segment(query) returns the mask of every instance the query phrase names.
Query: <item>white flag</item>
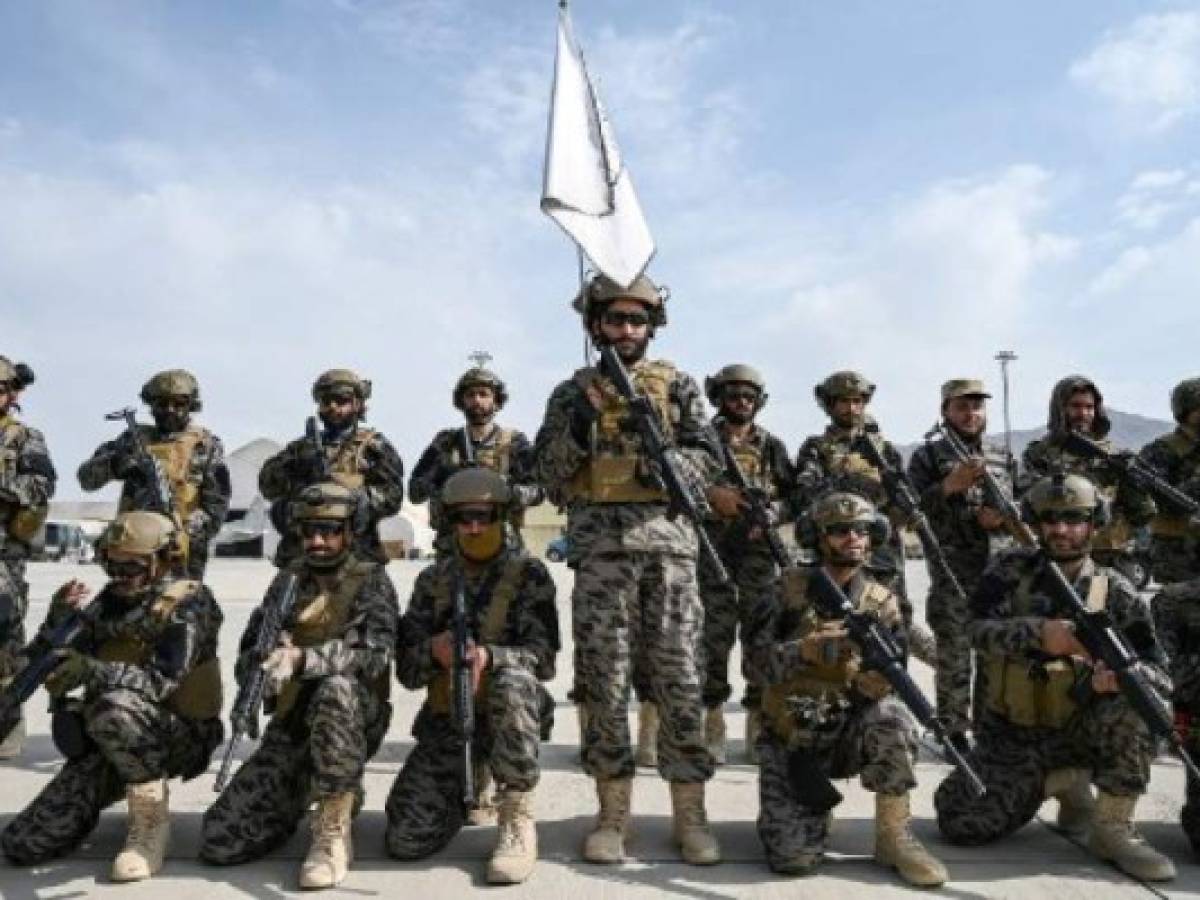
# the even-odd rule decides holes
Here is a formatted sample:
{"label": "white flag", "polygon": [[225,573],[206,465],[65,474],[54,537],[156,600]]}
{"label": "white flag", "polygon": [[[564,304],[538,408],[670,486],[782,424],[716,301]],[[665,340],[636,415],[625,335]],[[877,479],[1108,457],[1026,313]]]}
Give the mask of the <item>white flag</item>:
{"label": "white flag", "polygon": [[565,230],[599,270],[625,288],[643,272],[656,250],[628,172],[621,160],[611,126],[587,72],[580,47],[574,37],[566,7],[560,8],[554,82],[549,119],[541,209]]}

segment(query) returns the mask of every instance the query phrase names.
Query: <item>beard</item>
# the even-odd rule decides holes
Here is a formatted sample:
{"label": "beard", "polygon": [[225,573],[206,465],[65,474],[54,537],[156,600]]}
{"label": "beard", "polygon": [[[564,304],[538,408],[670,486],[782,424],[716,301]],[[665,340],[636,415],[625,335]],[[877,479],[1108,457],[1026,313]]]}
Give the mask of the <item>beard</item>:
{"label": "beard", "polygon": [[479,426],[487,424],[494,418],[495,410],[491,408],[487,408],[476,406],[467,406],[464,411],[464,415],[468,423],[473,426]]}
{"label": "beard", "polygon": [[648,334],[645,338],[639,339],[632,338],[616,341],[611,344],[624,364],[629,365],[639,362],[645,355],[651,338]]}
{"label": "beard", "polygon": [[727,421],[735,425],[740,426],[746,425],[753,421],[755,414],[752,406],[748,412],[742,406],[734,407],[724,406],[722,409],[722,415]]}
{"label": "beard", "polygon": [[190,414],[166,410],[158,411],[152,410],[152,415],[157,429],[161,432],[167,434],[173,434],[181,432],[186,429],[190,419]]}
{"label": "beard", "polygon": [[327,411],[319,411],[318,414],[322,423],[331,436],[336,436],[341,434],[353,426],[356,420],[356,416],[353,412],[345,415],[335,415]]}

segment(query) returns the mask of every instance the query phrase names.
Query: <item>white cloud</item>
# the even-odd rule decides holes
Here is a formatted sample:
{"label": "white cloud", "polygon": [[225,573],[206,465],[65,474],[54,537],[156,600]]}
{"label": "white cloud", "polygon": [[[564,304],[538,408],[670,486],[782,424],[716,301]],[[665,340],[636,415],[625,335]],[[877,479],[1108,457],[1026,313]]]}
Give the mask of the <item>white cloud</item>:
{"label": "white cloud", "polygon": [[1150,250],[1143,246],[1138,245],[1125,249],[1112,264],[1103,270],[1093,281],[1088,290],[1093,294],[1115,294],[1127,288],[1135,278],[1152,264],[1154,255]]}
{"label": "white cloud", "polygon": [[1138,174],[1116,204],[1118,222],[1139,231],[1150,231],[1160,228],[1169,218],[1195,203],[1192,199],[1197,193],[1191,188],[1198,180],[1189,168],[1176,168],[1168,170],[1151,170]]}
{"label": "white cloud", "polygon": [[1110,102],[1129,120],[1154,130],[1163,130],[1200,109],[1200,12],[1174,12],[1142,16],[1124,28],[1107,32],[1099,44],[1087,55],[1074,63],[1069,70],[1071,80]]}

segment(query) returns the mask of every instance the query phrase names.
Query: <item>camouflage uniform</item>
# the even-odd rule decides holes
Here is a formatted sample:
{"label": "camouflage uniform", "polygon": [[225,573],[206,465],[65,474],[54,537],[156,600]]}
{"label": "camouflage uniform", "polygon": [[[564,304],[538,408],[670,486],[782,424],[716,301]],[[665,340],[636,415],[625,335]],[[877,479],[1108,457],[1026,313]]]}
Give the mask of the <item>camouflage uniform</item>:
{"label": "camouflage uniform", "polygon": [[1120,479],[1103,461],[1077,456],[1067,451],[1062,445],[1069,432],[1066,416],[1066,404],[1074,393],[1090,390],[1096,401],[1095,419],[1089,437],[1111,453],[1117,450],[1107,436],[1111,428],[1111,422],[1105,410],[1101,393],[1092,381],[1081,376],[1071,376],[1062,380],[1055,386],[1051,397],[1046,437],[1030,442],[1022,455],[1022,475],[1020,489],[1023,494],[1035,481],[1058,472],[1072,472],[1089,478],[1111,504],[1112,521],[1094,535],[1091,555],[1099,565],[1116,566],[1125,558],[1133,530],[1149,523],[1156,512],[1153,500],[1146,494]]}
{"label": "camouflage uniform", "polygon": [[[635,651],[644,654],[651,698],[661,710],[658,768],[663,778],[676,783],[702,783],[712,776],[713,764],[703,742],[701,640],[704,615],[696,582],[697,539],[691,523],[682,517],[668,518],[665,493],[653,484],[638,434],[630,431],[628,406],[597,368],[585,368],[556,387],[548,401],[544,419],[535,441],[535,475],[551,496],[562,496],[568,507],[569,560],[577,572],[572,597],[576,681],[586,685],[588,718],[583,751],[584,770],[598,779],[629,779],[635,770],[627,717],[631,659]],[[708,427],[698,384],[668,362],[642,360],[627,368],[638,390],[651,396],[681,465],[699,483],[710,483],[719,472],[714,437]],[[588,402],[584,386],[594,383],[604,392],[605,404],[586,434],[580,434],[576,410]]]}
{"label": "camouflage uniform", "polygon": [[[1189,524],[1187,515],[1180,516],[1168,509],[1162,509],[1151,524],[1152,536],[1151,552],[1153,575],[1162,584],[1189,580],[1200,575],[1200,530]],[[1196,489],[1200,484],[1200,437],[1193,428],[1181,424],[1172,433],[1159,437],[1143,448],[1140,454],[1142,460],[1157,470],[1169,484],[1191,494],[1197,494]]]}
{"label": "camouflage uniform", "polygon": [[[203,576],[209,554],[209,546],[225,519],[230,504],[231,484],[221,440],[205,428],[191,423],[181,432],[163,432],[157,426],[142,424],[137,427],[142,440],[160,464],[171,487],[180,522],[188,534],[187,575],[195,579]],[[102,443],[88,460],[81,464],[77,473],[80,486],[86,491],[97,491],[116,479],[123,482],[119,505],[119,511],[142,510],[162,512],[155,499],[156,486],[150,479],[146,470],[137,466],[137,448],[133,437],[127,430],[114,440]]]}
{"label": "camouflage uniform", "polygon": [[[984,844],[1016,831],[1036,814],[1045,798],[1046,776],[1054,769],[1085,769],[1101,792],[1118,797],[1135,797],[1145,792],[1150,776],[1152,742],[1149,730],[1121,694],[1094,695],[1081,707],[1069,696],[1076,678],[1089,673],[1068,660],[1046,658],[1041,652],[1043,619],[1064,617],[1043,586],[1048,577],[1042,553],[1021,549],[1002,554],[990,565],[971,597],[973,618],[966,630],[989,674],[985,680],[988,694],[975,729],[976,745],[969,761],[988,788],[985,797],[973,797],[963,775],[955,770],[939,787],[934,798],[940,830],[951,842],[963,844]],[[1127,579],[1115,570],[1097,566],[1089,558],[1075,580],[1076,592],[1094,609],[1105,608],[1156,689],[1166,695],[1170,689],[1163,652],[1156,638],[1149,610]]]}
{"label": "camouflage uniform", "polygon": [[[708,709],[722,706],[733,693],[728,677],[729,659],[740,624],[744,634],[748,616],[760,597],[772,596],[779,570],[764,540],[747,541],[745,521],[711,519],[705,526],[711,541],[718,551],[730,577],[730,584],[723,585],[715,578],[710,561],[703,557],[698,564],[698,585],[704,608],[703,643],[705,666],[703,702]],[[731,445],[731,449],[751,487],[763,491],[777,523],[786,522],[790,517],[789,499],[793,481],[793,471],[783,441],[754,424],[748,440]],[[748,708],[757,708],[760,690],[752,680],[748,680],[743,704]],[[729,436],[721,431],[721,419],[717,417],[712,424],[723,441]]]}
{"label": "camouflage uniform", "polygon": [[[13,864],[34,865],[72,851],[94,829],[103,808],[125,796],[126,786],[177,776],[190,779],[204,772],[222,736],[220,676],[216,653],[222,615],[210,591],[197,581],[168,581],[157,586],[150,597],[132,604],[106,588],[93,602],[100,610],[75,647],[94,660],[81,704],[82,722],[89,741],[83,754],[68,760],[40,794],[0,834],[0,849]],[[66,611],[53,603],[42,632],[52,629]],[[36,653],[39,638],[28,649]]]}
{"label": "camouflage uniform", "polygon": [[[1200,758],[1200,577],[1191,581],[1168,585],[1152,600],[1152,610],[1156,629],[1169,665],[1169,672],[1174,688],[1173,699],[1177,724],[1183,730],[1185,747],[1194,758]],[[1182,810],[1181,823],[1194,849],[1200,854],[1200,784],[1189,775],[1187,779],[1186,800]]]}
{"label": "camouflage uniform", "polygon": [[[985,493],[978,483],[963,493],[947,496],[942,493],[941,483],[958,462],[943,437],[925,443],[914,451],[909,463],[908,474],[949,566],[968,598],[972,595],[989,561],[995,554],[1012,546],[1013,538],[1005,528],[986,532],[978,523],[975,516],[985,504]],[[972,649],[967,629],[971,614],[967,602],[957,596],[936,565],[926,559],[932,585],[927,600],[926,618],[937,640],[937,664],[935,672],[936,703],[938,714],[953,735],[969,730],[972,710]],[[1012,484],[1002,450],[977,439],[974,443],[963,440],[974,454],[983,454],[988,469],[1011,497]]]}
{"label": "camouflage uniform", "polygon": [[[404,476],[403,463],[391,443],[381,432],[357,424],[336,435],[325,432],[323,442],[325,458],[332,480],[351,489],[361,491],[368,509],[367,526],[356,534],[354,549],[357,556],[386,564],[387,558],[379,534],[378,523],[400,511],[404,497]],[[259,475],[259,489],[265,499],[273,502],[272,517],[282,536],[274,560],[281,568],[290,564],[300,553],[299,539],[280,515],[303,489],[320,481],[322,477],[313,464],[310,441],[303,437],[292,441],[280,452],[264,463]]]}
{"label": "camouflage uniform", "polygon": [[[485,563],[465,567],[465,591],[471,639],[488,650],[491,659],[476,697],[477,766],[488,765],[500,791],[531,792],[539,780],[540,681],[552,680],[560,644],[554,584],[542,562],[513,547]],[[452,596],[460,563],[448,554],[421,572],[400,625],[396,651],[398,680],[409,690],[429,690],[411,731],[417,742],[393,784],[386,804],[388,852],[401,859],[418,859],[437,852],[451,840],[464,823],[460,741],[451,710],[451,673],[439,667],[431,653],[431,637],[452,628]]]}
{"label": "camouflage uniform", "polygon": [[257,749],[239,769],[221,796],[203,815],[201,858],[210,863],[225,865],[257,859],[286,842],[313,801],[351,791],[361,796],[362,773],[387,732],[392,709],[388,699],[391,660],[399,609],[394,586],[381,564],[351,555],[334,570],[318,570],[298,561],[276,575],[261,606],[253,612],[240,642],[239,681],[247,676],[266,609],[275,606],[290,574],[299,575],[296,605],[284,628],[303,651],[303,667],[298,677],[287,683],[274,701],[272,718]]}
{"label": "camouflage uniform", "polygon": [[[801,568],[785,571],[778,599],[764,596],[756,602],[745,636],[750,672],[765,686],[763,702],[764,728],[757,747],[760,767],[758,833],[773,868],[784,868],[799,856],[823,852],[832,817],[827,810],[810,807],[797,795],[796,780],[825,777],[840,779],[860,775],[864,789],[890,797],[907,794],[916,784],[914,768],[917,747],[913,721],[902,703],[889,693],[875,700],[857,690],[857,662],[843,655],[831,666],[817,666],[801,659],[798,641],[819,628],[823,621],[807,596],[811,570]],[[860,570],[844,588],[856,608],[874,615],[898,644],[904,647],[905,631],[898,599],[887,587]]]}

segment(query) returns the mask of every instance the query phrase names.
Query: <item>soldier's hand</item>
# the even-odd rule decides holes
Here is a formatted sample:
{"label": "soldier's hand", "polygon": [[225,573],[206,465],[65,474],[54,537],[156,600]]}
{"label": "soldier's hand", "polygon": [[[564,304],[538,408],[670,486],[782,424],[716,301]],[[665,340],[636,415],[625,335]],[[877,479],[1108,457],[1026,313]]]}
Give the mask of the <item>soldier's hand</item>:
{"label": "soldier's hand", "polygon": [[471,643],[469,647],[469,653],[472,664],[472,693],[477,693],[483,676],[490,664],[490,654],[486,646]]}
{"label": "soldier's hand", "polygon": [[71,579],[59,587],[53,594],[51,600],[51,605],[73,610],[79,609],[92,593],[91,589],[84,583],[76,579]]}
{"label": "soldier's hand", "polygon": [[266,675],[266,685],[264,689],[269,696],[278,696],[286,683],[294,679],[303,670],[303,650],[293,645],[289,634],[283,633],[280,639],[280,645],[276,647],[262,664],[262,668]]}
{"label": "soldier's hand", "polygon": [[1116,673],[1109,669],[1103,661],[1097,661],[1093,669],[1091,684],[1093,692],[1099,694],[1110,694],[1119,692],[1120,688]]}
{"label": "soldier's hand", "polygon": [[185,527],[189,535],[195,536],[202,535],[205,531],[209,520],[207,515],[201,510],[195,510],[188,515]]}
{"label": "soldier's hand", "polygon": [[453,646],[450,631],[444,631],[430,638],[431,654],[435,662],[444,669],[449,670],[453,667]]}
{"label": "soldier's hand", "polygon": [[592,382],[582,391],[577,394],[570,408],[569,418],[572,437],[581,446],[587,445],[592,424],[599,415],[599,410],[603,403],[603,395],[596,383]]}
{"label": "soldier's hand", "polygon": [[732,519],[739,517],[747,504],[740,491],[732,487],[720,485],[715,485],[707,489],[706,493],[709,504],[712,508],[721,518]]}
{"label": "soldier's hand", "polygon": [[852,651],[847,639],[848,631],[838,622],[831,622],[822,625],[799,641],[801,659],[810,665],[827,666],[836,665],[843,654],[848,654]]}
{"label": "soldier's hand", "polygon": [[57,651],[62,661],[47,677],[44,684],[47,691],[52,697],[58,698],[68,693],[86,682],[92,674],[95,662],[92,658],[84,655],[73,649]]}
{"label": "soldier's hand", "polygon": [[1057,619],[1045,619],[1042,624],[1041,639],[1041,648],[1043,652],[1051,656],[1064,657],[1068,656],[1087,657],[1086,650],[1076,637],[1074,623],[1069,620]]}
{"label": "soldier's hand", "polygon": [[111,469],[114,477],[119,480],[127,480],[139,472],[141,465],[140,457],[132,449],[118,448],[111,459]]}
{"label": "soldier's hand", "polygon": [[980,507],[976,514],[976,521],[981,528],[986,531],[992,531],[997,530],[1003,527],[1007,521],[1005,516],[1000,512],[990,507]]}
{"label": "soldier's hand", "polygon": [[891,690],[891,685],[884,676],[877,671],[869,670],[860,672],[855,676],[853,681],[855,689],[866,698],[873,701],[881,699]]}
{"label": "soldier's hand", "polygon": [[969,461],[957,464],[941,483],[942,493],[947,496],[963,493],[969,489],[984,475],[985,463],[983,459],[973,459]]}

